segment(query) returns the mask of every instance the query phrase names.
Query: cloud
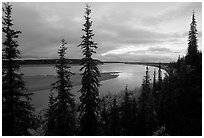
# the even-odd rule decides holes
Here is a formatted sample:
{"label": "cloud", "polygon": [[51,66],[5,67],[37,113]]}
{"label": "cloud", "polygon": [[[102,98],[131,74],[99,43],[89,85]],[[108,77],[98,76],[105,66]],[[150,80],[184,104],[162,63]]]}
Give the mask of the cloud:
{"label": "cloud", "polygon": [[[150,44],[163,43],[169,40],[170,39],[177,37],[175,34],[164,33],[160,32],[153,31],[141,28],[135,28],[133,29],[127,26],[121,25],[108,24],[104,24],[99,27],[100,28],[95,30],[95,38],[102,42],[106,42],[112,43],[112,48],[117,47],[121,45],[139,45],[143,44],[144,46]],[[102,46],[106,47],[105,45]],[[111,33],[110,31],[111,29]],[[114,45],[115,43],[115,47]],[[109,47],[108,45],[107,47]]]}
{"label": "cloud", "polygon": [[173,20],[177,20],[179,18],[189,17],[189,15],[191,15],[193,10],[197,13],[201,12],[202,10],[202,3],[200,2],[194,2],[190,3],[178,3],[176,4],[178,5],[173,8],[168,9],[160,13],[159,15],[155,16],[147,16],[143,18],[142,22],[146,25],[151,25],[149,26],[157,25],[159,24],[168,22]]}
{"label": "cloud", "polygon": [[[125,47],[121,48],[123,47],[113,50],[109,51],[100,55],[105,56],[109,54],[120,55],[120,54],[131,53],[139,50],[143,50],[142,49],[137,47],[131,46],[127,46]],[[144,51],[144,48],[143,49]]]}
{"label": "cloud", "polygon": [[[194,8],[196,12],[196,17],[201,18],[201,3],[135,3],[90,3],[92,7],[91,20],[93,20],[93,24],[92,28],[95,35],[93,39],[98,45],[97,53],[92,56],[102,60],[112,60],[116,59],[127,60],[137,60],[139,59],[144,60],[145,56],[147,56],[149,60],[154,59],[159,59],[157,56],[162,56],[169,60],[177,57],[176,52],[186,51],[187,45],[187,41],[190,22],[183,21],[188,18],[192,11],[191,9]],[[81,42],[82,31],[84,20],[84,11],[85,3],[34,3],[17,3],[13,3],[13,13],[15,29],[23,31],[18,40],[20,49],[23,57],[28,58],[32,57],[41,58],[57,58],[57,52],[61,39],[64,37],[68,44],[67,58],[81,58],[81,48],[76,46]],[[201,39],[202,33],[200,27],[198,25],[200,31],[197,36]],[[171,20],[175,22],[175,24],[171,24]],[[183,30],[179,30],[178,28],[184,28]],[[187,27],[183,25],[187,23]],[[202,44],[201,40],[198,42]],[[169,25],[164,25],[164,23]]]}
{"label": "cloud", "polygon": [[171,56],[164,54],[158,54],[156,55],[148,54],[147,51],[139,51],[136,53],[131,54],[131,53],[128,54],[126,53],[118,55],[120,56],[116,55],[112,55],[114,54],[110,55],[104,56],[104,61],[122,61],[127,62],[125,61],[134,62],[160,62],[158,61],[164,62],[168,62],[172,60],[175,60],[179,57],[174,55],[179,55],[177,54],[172,55],[174,54],[169,55]]}
{"label": "cloud", "polygon": [[172,52],[169,48],[157,47],[151,47],[147,50],[151,51],[160,52]]}
{"label": "cloud", "polygon": [[114,50],[111,50],[100,55],[105,56],[112,55],[116,55],[120,56],[125,54],[128,55],[133,55],[131,56],[137,55],[141,55],[141,53],[144,55],[159,55],[157,54],[162,55],[168,54],[172,53],[170,54],[181,53],[179,52],[174,51],[169,48],[161,47],[144,47],[128,46],[123,46],[125,47],[118,48]]}
{"label": "cloud", "polygon": [[[47,57],[51,58],[52,57],[57,57],[57,50],[61,40],[63,37],[68,43],[68,45],[72,45],[70,54],[77,51],[79,54],[80,48],[77,48],[77,46],[80,42],[80,36],[82,35],[81,26],[82,25],[76,26],[76,21],[72,20],[72,16],[64,18],[56,13],[56,14],[41,13],[44,11],[45,13],[45,10],[43,10],[43,6],[39,5],[37,5],[38,3],[33,4],[31,3],[14,3],[14,15],[13,13],[15,28],[16,28],[22,31],[22,35],[19,38],[20,47],[19,47],[22,52],[22,56],[28,57],[30,56]],[[80,55],[76,53],[70,56],[74,57],[78,56]]]}

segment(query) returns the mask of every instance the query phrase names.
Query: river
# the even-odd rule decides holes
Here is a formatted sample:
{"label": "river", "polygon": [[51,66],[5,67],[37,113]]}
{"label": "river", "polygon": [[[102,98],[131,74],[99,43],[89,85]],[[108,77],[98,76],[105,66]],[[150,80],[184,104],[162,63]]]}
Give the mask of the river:
{"label": "river", "polygon": [[[106,64],[98,65],[98,67],[101,73],[112,72],[119,72],[118,77],[100,82],[101,86],[99,87],[99,91],[100,97],[109,93],[114,94],[121,92],[121,90],[124,90],[126,85],[129,87],[127,88],[133,90],[136,88],[140,87],[142,83],[143,78],[145,74],[145,72],[146,66],[142,65],[131,64],[115,63],[104,63]],[[55,70],[54,65],[27,65],[22,67],[21,72],[26,76],[47,75],[56,75],[56,71]],[[50,90],[46,88],[46,90],[35,91],[31,102],[34,106],[36,108],[41,108],[47,106],[48,102],[48,99]],[[73,87],[72,92],[75,96],[76,101],[80,101],[78,99],[80,95],[79,91],[82,85],[78,85]],[[72,73],[80,73],[79,68],[80,70],[80,65],[73,65],[71,69]],[[158,69],[154,67],[149,67],[149,73],[152,80],[153,76],[153,72],[154,68],[158,71]]]}

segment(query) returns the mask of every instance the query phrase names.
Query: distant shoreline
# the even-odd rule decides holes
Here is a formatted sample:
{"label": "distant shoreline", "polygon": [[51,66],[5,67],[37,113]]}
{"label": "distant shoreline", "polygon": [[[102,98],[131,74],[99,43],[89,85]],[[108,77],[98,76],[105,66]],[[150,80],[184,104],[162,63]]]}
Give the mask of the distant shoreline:
{"label": "distant shoreline", "polygon": [[[49,64],[54,65],[52,64],[57,64],[58,59],[19,59],[15,60],[17,62],[21,65],[40,65],[44,64],[49,65]],[[81,59],[65,59],[65,62],[68,64],[73,64],[80,65],[81,63]],[[103,62],[99,60],[95,59],[94,58],[95,63],[99,64],[103,64]],[[2,60],[2,64],[6,64],[7,62],[7,60]]]}

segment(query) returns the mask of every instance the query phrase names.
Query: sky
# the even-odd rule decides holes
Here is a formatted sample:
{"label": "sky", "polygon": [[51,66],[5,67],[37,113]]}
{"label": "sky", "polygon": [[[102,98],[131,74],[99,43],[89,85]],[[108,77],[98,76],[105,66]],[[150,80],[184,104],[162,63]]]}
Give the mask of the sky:
{"label": "sky", "polygon": [[[157,62],[164,62],[175,61],[179,55],[183,56],[187,52],[188,40],[188,33],[189,32],[193,9],[195,12],[195,16],[197,23],[199,49],[202,50],[202,3],[200,2],[191,3],[187,2],[176,3],[158,2],[112,2],[104,3],[100,2],[92,3],[90,2],[92,12],[91,17],[93,24],[92,28],[95,35],[92,39],[98,44],[97,53],[93,55],[93,57],[103,61],[126,61]],[[80,2],[54,2],[50,3],[46,2],[29,2],[25,3],[18,2],[12,3],[13,7],[13,11],[12,16],[14,20],[14,28],[23,32],[18,38],[19,46],[22,58],[58,58],[57,52],[62,38],[66,39],[68,46],[66,58],[82,58],[82,50],[78,46],[82,41],[81,36],[85,33],[81,30],[83,29],[85,7],[86,3]]]}

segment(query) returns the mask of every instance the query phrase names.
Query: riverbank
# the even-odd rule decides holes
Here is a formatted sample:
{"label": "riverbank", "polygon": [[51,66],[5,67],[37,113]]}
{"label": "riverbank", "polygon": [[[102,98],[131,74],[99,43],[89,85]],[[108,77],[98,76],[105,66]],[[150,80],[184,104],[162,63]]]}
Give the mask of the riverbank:
{"label": "riverbank", "polygon": [[[26,86],[29,92],[33,92],[38,91],[50,89],[52,88],[51,85],[53,83],[56,81],[56,76],[54,75],[38,75],[34,76],[24,76],[23,78],[24,82],[25,80]],[[118,72],[107,72],[105,73],[101,73],[101,77],[99,77],[99,81],[102,81],[112,79],[118,77]],[[82,76],[80,74],[76,74],[71,76],[71,81],[73,85],[74,86],[81,85],[81,80]]]}

